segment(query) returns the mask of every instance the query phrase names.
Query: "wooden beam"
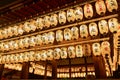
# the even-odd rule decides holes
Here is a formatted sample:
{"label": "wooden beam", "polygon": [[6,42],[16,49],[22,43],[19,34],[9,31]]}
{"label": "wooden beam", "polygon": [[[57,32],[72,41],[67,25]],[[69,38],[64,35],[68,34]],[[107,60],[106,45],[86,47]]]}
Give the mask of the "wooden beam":
{"label": "wooden beam", "polygon": [[4,69],[4,64],[1,64],[0,67],[0,80],[1,80],[3,71]]}
{"label": "wooden beam", "polygon": [[52,78],[53,80],[57,80],[57,62],[54,60],[50,61],[52,62]]}

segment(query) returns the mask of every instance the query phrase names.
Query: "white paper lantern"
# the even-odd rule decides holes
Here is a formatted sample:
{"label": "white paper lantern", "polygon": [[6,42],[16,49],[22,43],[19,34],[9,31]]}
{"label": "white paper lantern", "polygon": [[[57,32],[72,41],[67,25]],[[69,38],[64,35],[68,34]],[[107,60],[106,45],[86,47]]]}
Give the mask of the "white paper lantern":
{"label": "white paper lantern", "polygon": [[83,52],[84,56],[91,56],[91,46],[88,44],[84,44],[83,47]]}
{"label": "white paper lantern", "polygon": [[45,28],[49,28],[51,23],[50,22],[50,16],[45,16],[43,20],[44,26]]}
{"label": "white paper lantern", "polygon": [[7,30],[9,38],[10,37],[14,36],[13,35],[12,28],[10,25]]}
{"label": "white paper lantern", "polygon": [[36,28],[35,21],[36,20],[32,20],[31,19],[30,23],[29,27],[30,25],[30,30],[33,31],[35,31],[37,27]]}
{"label": "white paper lantern", "polygon": [[106,5],[109,12],[113,12],[113,10],[117,10],[118,8],[117,0],[106,0]]}
{"label": "white paper lantern", "polygon": [[75,58],[75,53],[76,55],[75,51],[75,47],[73,46],[69,46],[68,49],[68,54],[69,58]]}
{"label": "white paper lantern", "polygon": [[50,18],[50,22],[52,27],[53,27],[57,26],[58,22],[58,15],[56,14],[52,14]]}
{"label": "white paper lantern", "polygon": [[12,29],[13,35],[17,36],[18,34],[18,26],[16,25],[12,27]]}
{"label": "white paper lantern", "polygon": [[41,18],[37,18],[35,24],[37,28],[37,29],[41,29],[42,30],[44,26],[43,19]]}
{"label": "white paper lantern", "polygon": [[76,47],[76,57],[83,57],[83,49],[82,45],[76,45],[75,49]]}
{"label": "white paper lantern", "polygon": [[34,56],[35,52],[34,51],[30,51],[29,53],[28,51],[28,55],[29,61],[34,61]]}
{"label": "white paper lantern", "polygon": [[23,55],[23,60],[24,62],[28,62],[29,60],[29,52],[24,52]]}
{"label": "white paper lantern", "polygon": [[[18,42],[18,40],[15,40],[13,44],[14,49],[19,49]],[[11,47],[11,46],[10,45],[10,47]]]}
{"label": "white paper lantern", "polygon": [[2,58],[1,63],[4,64],[5,64],[5,60],[6,56],[2,56],[1,60]]}
{"label": "white paper lantern", "polygon": [[29,43],[29,39],[30,38],[26,37],[22,40],[22,42],[25,48],[28,48],[30,44]]}
{"label": "white paper lantern", "polygon": [[80,28],[80,36],[83,38],[87,38],[88,36],[88,32],[87,25],[81,25]]}
{"label": "white paper lantern", "polygon": [[66,22],[66,12],[64,11],[60,11],[58,15],[59,19],[59,23],[61,24],[65,24]]}
{"label": "white paper lantern", "polygon": [[35,61],[40,61],[41,59],[41,51],[36,51],[35,55],[34,53],[35,59],[34,57]]}
{"label": "white paper lantern", "polygon": [[105,4],[103,0],[97,0],[95,4],[97,14],[102,15],[106,13],[106,8]]}
{"label": "white paper lantern", "polygon": [[42,45],[42,35],[37,35],[36,38],[36,44],[38,45]]}
{"label": "white paper lantern", "polygon": [[19,62],[23,62],[24,60],[24,54],[23,53],[19,53]]}
{"label": "white paper lantern", "polygon": [[10,50],[14,50],[14,46],[12,45],[14,45],[14,41],[11,41],[7,44],[10,46]]}
{"label": "white paper lantern", "polygon": [[0,43],[0,50],[2,51],[6,50],[4,48],[4,43]]}
{"label": "white paper lantern", "polygon": [[10,63],[14,63],[14,57],[13,59],[14,55],[15,54],[11,54],[10,57]]}
{"label": "white paper lantern", "polygon": [[48,34],[47,33],[43,33],[42,36],[42,41],[43,45],[49,44],[48,43]]}
{"label": "white paper lantern", "polygon": [[31,30],[30,25],[30,21],[29,23],[28,21],[24,23],[24,27],[23,27],[25,32],[29,33]]}
{"label": "white paper lantern", "polygon": [[17,31],[19,35],[23,35],[24,31],[23,29],[23,25],[21,23],[17,29]]}
{"label": "white paper lantern", "polygon": [[78,28],[76,27],[72,27],[71,30],[72,39],[75,40],[77,40],[79,37]]}
{"label": "white paper lantern", "polygon": [[13,56],[13,58],[14,62],[12,63],[17,63],[18,61],[18,59],[15,53]]}
{"label": "white paper lantern", "polygon": [[112,18],[108,20],[108,23],[110,32],[115,33],[118,31],[118,25],[119,27],[117,18]]}
{"label": "white paper lantern", "polygon": [[75,17],[74,10],[72,9],[68,9],[67,12],[67,18],[68,22],[74,22],[75,21]]}
{"label": "white paper lantern", "polygon": [[49,32],[47,33],[48,35],[48,42],[49,44],[53,44],[54,42],[55,37],[55,33],[53,32]]}
{"label": "white paper lantern", "polygon": [[92,45],[92,49],[94,56],[99,56],[101,53],[101,47],[99,43],[93,43]]}
{"label": "white paper lantern", "polygon": [[47,54],[47,60],[52,60],[53,58],[53,50],[52,49],[48,49],[47,52],[46,56]]}
{"label": "white paper lantern", "polygon": [[53,55],[54,59],[60,59],[61,49],[59,48],[55,48],[54,51]]}
{"label": "white paper lantern", "polygon": [[61,50],[62,51],[60,55],[62,59],[68,58],[67,57],[67,48],[66,47],[62,47]]}
{"label": "white paper lantern", "polygon": [[42,50],[41,53],[41,60],[45,61],[47,58],[47,54],[46,56],[47,52],[46,50]]}
{"label": "white paper lantern", "polygon": [[94,23],[90,23],[89,26],[89,32],[91,36],[97,36],[98,34],[97,24],[93,22]]}
{"label": "white paper lantern", "polygon": [[32,48],[33,47],[36,45],[36,37],[35,36],[31,36],[29,39],[29,44]]}
{"label": "white paper lantern", "polygon": [[3,38],[7,38],[8,36],[7,29],[3,29],[1,33],[2,33],[3,37]]}
{"label": "white paper lantern", "polygon": [[79,21],[83,19],[83,11],[82,7],[76,7],[74,11],[75,17],[76,20]]}
{"label": "white paper lantern", "polygon": [[88,3],[84,5],[84,12],[85,18],[89,18],[88,19],[92,17],[93,17],[93,8],[91,4]]}
{"label": "white paper lantern", "polygon": [[101,51],[102,55],[106,55],[106,54],[110,55],[110,43],[107,41],[105,41],[101,43]]}
{"label": "white paper lantern", "polygon": [[99,30],[101,34],[107,34],[108,32],[108,24],[106,20],[102,20],[98,22]]}
{"label": "white paper lantern", "polygon": [[18,44],[19,48],[23,49],[25,44],[24,41],[24,39],[20,39],[19,41],[18,39]]}
{"label": "white paper lantern", "polygon": [[1,31],[0,29],[0,39],[3,39],[2,29]]}
{"label": "white paper lantern", "polygon": [[63,31],[61,30],[57,30],[56,33],[56,41],[58,42],[62,42],[63,40]]}
{"label": "white paper lantern", "polygon": [[4,49],[5,51],[9,51],[9,47],[8,42],[5,42],[4,45]]}
{"label": "white paper lantern", "polygon": [[71,34],[71,30],[69,28],[65,28],[64,31],[64,39],[67,41],[71,40],[72,36]]}

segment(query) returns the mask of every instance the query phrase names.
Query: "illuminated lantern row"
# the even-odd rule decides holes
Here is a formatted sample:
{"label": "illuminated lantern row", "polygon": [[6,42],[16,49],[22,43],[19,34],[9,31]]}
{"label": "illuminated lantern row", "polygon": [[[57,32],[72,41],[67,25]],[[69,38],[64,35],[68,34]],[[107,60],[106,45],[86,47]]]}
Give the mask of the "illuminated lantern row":
{"label": "illuminated lantern row", "polygon": [[83,38],[87,38],[89,35],[93,37],[98,35],[98,28],[101,35],[102,33],[103,35],[108,33],[110,31],[112,33],[116,33],[118,29],[118,20],[116,18],[112,18],[108,20],[108,22],[105,20],[101,20],[98,22],[98,26],[95,22],[89,23],[89,25],[88,26],[84,24],[82,26],[81,24],[79,28],[75,26],[71,28],[66,28],[63,30],[58,30],[55,32],[51,32],[40,34],[39,34],[35,36],[26,37],[22,39],[12,41],[1,43],[0,44],[0,51],[6,51],[20,49],[31,47],[33,47],[37,45],[40,46],[38,45],[42,46],[41,45],[53,44],[56,39],[57,42],[61,42],[65,40],[65,41],[76,40],[80,37]]}
{"label": "illuminated lantern row", "polygon": [[1,56],[0,61],[1,64],[6,63],[14,63],[23,62],[34,61],[38,61],[43,60],[43,61],[47,60],[60,59],[60,58],[62,59],[69,58],[67,57],[71,58],[80,57],[87,56],[91,56],[92,51],[94,56],[98,56],[102,54],[104,58],[106,54],[109,56],[110,56],[110,43],[107,41],[103,41],[105,42],[100,43],[102,44],[98,43],[94,43],[93,42],[92,47],[88,44],[78,45],[74,46],[64,47],[52,49],[37,51],[32,51],[21,53],[16,54],[6,55]]}
{"label": "illuminated lantern row", "polygon": [[[32,19],[29,21],[23,22],[25,23],[20,23],[16,25],[10,26],[8,26],[8,28],[1,29],[0,32],[0,39],[8,38],[9,37],[21,35],[25,32],[30,33],[28,32],[35,31],[37,29],[43,30],[41,29],[45,28],[54,27],[58,25],[58,23],[61,24],[65,24],[68,20],[68,22],[81,21],[83,18],[83,11],[84,13],[85,18],[89,18],[93,17],[93,6],[91,4],[87,3],[86,3],[83,8],[82,10],[82,7],[78,6],[73,9],[74,8],[67,9],[66,11],[62,11],[62,10],[56,14],[55,13],[50,15],[46,15],[43,17],[39,17],[36,19]],[[113,12],[113,10],[117,10],[118,9],[118,5],[116,0],[106,0],[104,4],[104,1],[102,0],[97,0],[95,4],[95,6],[97,14],[102,15],[106,13],[106,6],[109,12]],[[110,22],[113,20],[108,21]]]}

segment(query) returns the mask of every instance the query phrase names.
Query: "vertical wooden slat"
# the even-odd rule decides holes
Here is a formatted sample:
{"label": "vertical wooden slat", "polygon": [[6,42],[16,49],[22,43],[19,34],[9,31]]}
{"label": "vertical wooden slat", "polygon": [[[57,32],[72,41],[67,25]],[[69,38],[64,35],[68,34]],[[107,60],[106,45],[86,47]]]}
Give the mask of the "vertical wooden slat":
{"label": "vertical wooden slat", "polygon": [[45,80],[47,79],[47,60],[45,63],[45,68],[44,79]]}
{"label": "vertical wooden slat", "polygon": [[4,64],[1,64],[0,67],[0,80],[1,80],[3,71],[4,69]]}
{"label": "vertical wooden slat", "polygon": [[71,59],[69,57],[69,77],[71,80]]}
{"label": "vertical wooden slat", "polygon": [[29,69],[30,63],[28,62],[24,62],[22,65],[22,69],[20,78],[23,79],[28,79],[29,77]]}
{"label": "vertical wooden slat", "polygon": [[57,64],[55,60],[52,60],[52,79],[55,80],[57,79]]}
{"label": "vertical wooden slat", "polygon": [[95,74],[97,79],[100,79],[108,77],[106,76],[105,63],[102,56],[93,56],[94,65],[95,69]]}

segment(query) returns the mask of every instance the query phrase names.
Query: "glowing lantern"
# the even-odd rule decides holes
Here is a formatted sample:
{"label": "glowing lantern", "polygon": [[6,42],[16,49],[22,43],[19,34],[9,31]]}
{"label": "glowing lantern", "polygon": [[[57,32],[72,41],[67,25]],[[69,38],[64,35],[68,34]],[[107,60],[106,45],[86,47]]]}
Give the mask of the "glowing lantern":
{"label": "glowing lantern", "polygon": [[51,49],[47,50],[47,55],[46,53],[47,57],[47,60],[52,60],[53,58],[53,51],[54,50]]}
{"label": "glowing lantern", "polygon": [[53,44],[54,42],[55,37],[55,33],[53,32],[48,32],[48,42],[49,44]]}
{"label": "glowing lantern", "polygon": [[23,26],[21,23],[17,29],[18,34],[21,35],[24,33]]}
{"label": "glowing lantern", "polygon": [[14,62],[12,63],[17,63],[18,61],[18,59],[15,53],[13,56],[13,58]]}
{"label": "glowing lantern", "polygon": [[13,59],[14,55],[12,53],[10,56],[10,63],[14,63],[14,57]]}
{"label": "glowing lantern", "polygon": [[23,49],[24,47],[24,39],[20,39],[18,42],[18,44],[19,48]]}
{"label": "glowing lantern", "polygon": [[1,61],[4,65],[6,61],[6,58],[5,60],[6,56],[2,56],[2,61]]}
{"label": "glowing lantern", "polygon": [[101,34],[107,34],[108,32],[108,24],[106,20],[102,20],[98,22],[99,30]]}
{"label": "glowing lantern", "polygon": [[9,26],[7,30],[9,38],[10,37],[12,37],[13,36],[12,27]]}
{"label": "glowing lantern", "polygon": [[58,22],[58,18],[57,14],[52,14],[50,18],[50,22],[52,27],[57,26]]}
{"label": "glowing lantern", "polygon": [[[13,45],[14,49],[18,49],[19,48],[18,44],[18,40],[15,40]],[[10,47],[11,47],[11,46],[10,45]]]}
{"label": "glowing lantern", "polygon": [[71,30],[69,28],[65,28],[67,29],[64,29],[64,39],[67,41],[71,40],[72,36],[71,34]]}
{"label": "glowing lantern", "polygon": [[107,41],[105,41],[101,43],[101,51],[102,55],[106,55],[106,54],[110,55],[110,43]]}
{"label": "glowing lantern", "polygon": [[88,3],[84,5],[84,12],[85,18],[91,19],[89,18],[93,17],[93,8],[91,4]]}
{"label": "glowing lantern", "polygon": [[74,22],[75,21],[75,17],[74,10],[72,9],[68,9],[67,12],[67,18],[68,22]]}
{"label": "glowing lantern", "polygon": [[46,50],[42,50],[41,53],[41,60],[45,61],[47,58],[47,54],[46,56],[47,51]]}
{"label": "glowing lantern", "polygon": [[18,34],[18,26],[16,25],[12,27],[12,29],[13,35],[17,36]]}
{"label": "glowing lantern", "polygon": [[58,42],[62,42],[63,40],[63,34],[62,30],[57,30],[56,33],[56,41]]}
{"label": "glowing lantern", "polygon": [[110,32],[115,33],[117,32],[118,28],[119,24],[118,26],[118,22],[117,18],[112,18],[108,20],[108,23]]}
{"label": "glowing lantern", "polygon": [[66,47],[62,47],[61,50],[62,51],[60,55],[62,59],[68,58],[67,57],[67,48]]}
{"label": "glowing lantern", "polygon": [[6,63],[10,63],[10,55],[6,55]]}
{"label": "glowing lantern", "polygon": [[90,23],[89,26],[89,32],[91,36],[97,36],[98,34],[97,24],[95,23]]}
{"label": "glowing lantern", "polygon": [[4,43],[0,43],[0,50],[3,51],[4,51]]}
{"label": "glowing lantern", "polygon": [[49,28],[51,23],[50,22],[50,16],[45,16],[43,20],[44,26],[45,28]]}
{"label": "glowing lantern", "polygon": [[26,22],[24,23],[24,27],[23,27],[25,32],[29,33],[31,30],[30,26],[30,22]]}
{"label": "glowing lantern", "polygon": [[1,33],[2,33],[3,37],[3,38],[7,38],[8,37],[7,32],[6,28],[5,30],[4,28]]}
{"label": "glowing lantern", "polygon": [[34,53],[35,59],[34,57],[35,61],[40,61],[41,59],[41,51],[36,51],[35,55]]}
{"label": "glowing lantern", "polygon": [[37,28],[35,24],[35,20],[31,20],[30,23],[30,25],[29,26],[31,31],[35,31],[36,29]]}
{"label": "glowing lantern", "polygon": [[42,36],[41,35],[37,35],[36,38],[36,44],[38,45],[42,45]]}
{"label": "glowing lantern", "polygon": [[76,45],[76,57],[83,57],[83,50],[82,45]]}
{"label": "glowing lantern", "polygon": [[83,52],[84,56],[91,56],[91,46],[88,44],[84,44],[83,47]]}
{"label": "glowing lantern", "polygon": [[58,16],[59,18],[59,23],[61,24],[65,24],[66,22],[66,15],[65,11],[60,11]]}
{"label": "glowing lantern", "polygon": [[7,51],[9,50],[9,47],[8,42],[5,42],[4,45],[4,50]]}
{"label": "glowing lantern", "polygon": [[22,42],[25,48],[28,48],[30,44],[29,43],[29,39],[30,38],[26,37],[22,40]]}
{"label": "glowing lantern", "polygon": [[75,58],[75,47],[73,46],[69,46],[68,49],[68,54],[69,58]]}
{"label": "glowing lantern", "polygon": [[19,62],[23,62],[24,60],[24,54],[22,53],[18,53],[20,54],[19,57]]}
{"label": "glowing lantern", "polygon": [[99,56],[101,53],[101,48],[99,43],[93,43],[92,45],[92,49],[93,53],[95,56]]}
{"label": "glowing lantern", "polygon": [[77,40],[79,36],[78,29],[77,27],[72,27],[71,30],[72,39],[75,40],[73,39]]}
{"label": "glowing lantern", "polygon": [[42,30],[44,26],[43,19],[41,18],[37,18],[36,22],[35,23],[35,27],[36,25],[37,29],[41,29]]}
{"label": "glowing lantern", "polygon": [[105,4],[103,0],[97,0],[95,4],[97,14],[102,15],[106,13],[106,8]]}
{"label": "glowing lantern", "polygon": [[55,48],[54,51],[53,55],[54,59],[60,59],[61,49],[59,48]]}
{"label": "glowing lantern", "polygon": [[34,61],[34,56],[35,52],[34,51],[30,51],[29,53],[28,51],[28,55],[29,61]]}
{"label": "glowing lantern", "polygon": [[42,36],[42,41],[43,45],[49,44],[48,43],[48,34],[47,33],[43,33]]}
{"label": "glowing lantern", "polygon": [[3,39],[2,29],[1,31],[0,29],[0,39]]}
{"label": "glowing lantern", "polygon": [[35,36],[31,36],[29,39],[29,45],[33,47],[37,44],[36,43],[35,40],[36,42],[36,37]]}
{"label": "glowing lantern", "polygon": [[23,55],[23,60],[24,62],[28,62],[29,60],[29,52],[24,52]]}
{"label": "glowing lantern", "polygon": [[113,12],[113,10],[117,10],[118,9],[118,5],[116,0],[106,0],[106,5],[109,12]]}
{"label": "glowing lantern", "polygon": [[83,38],[87,38],[88,36],[88,32],[87,25],[81,25],[80,28],[80,36]]}
{"label": "glowing lantern", "polygon": [[79,21],[83,19],[83,11],[82,7],[76,7],[74,11],[75,17],[76,20]]}

